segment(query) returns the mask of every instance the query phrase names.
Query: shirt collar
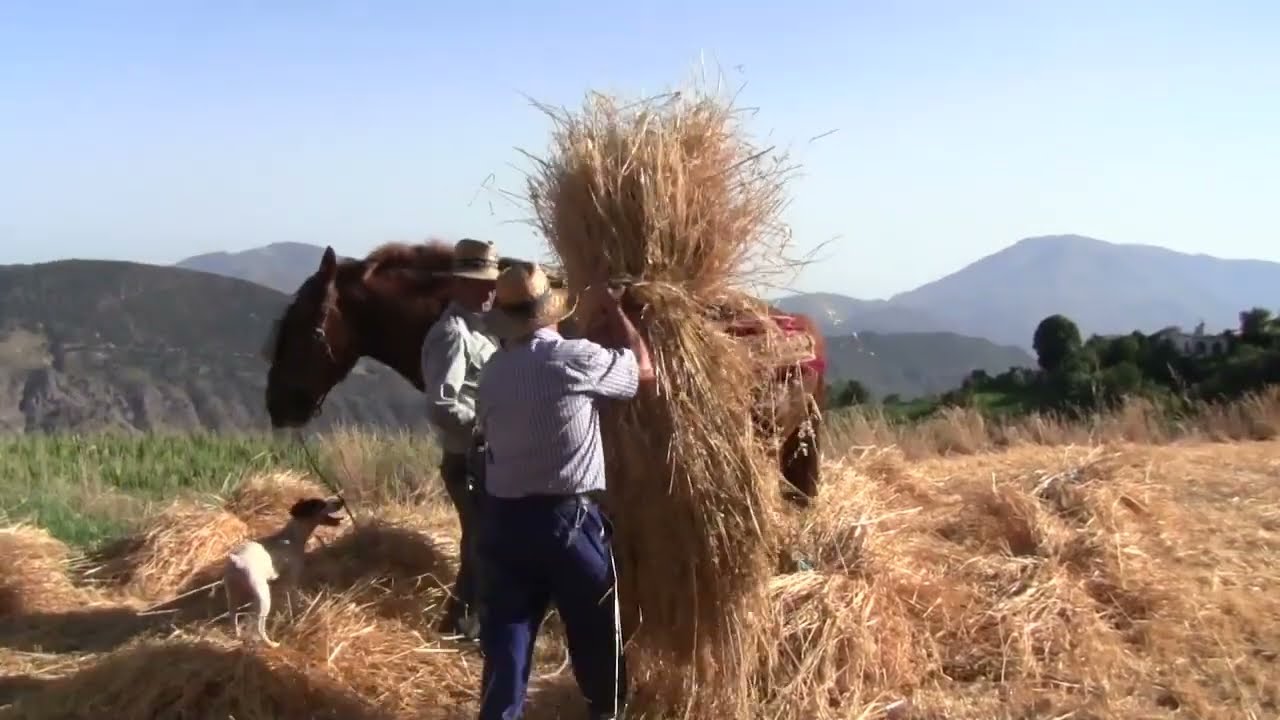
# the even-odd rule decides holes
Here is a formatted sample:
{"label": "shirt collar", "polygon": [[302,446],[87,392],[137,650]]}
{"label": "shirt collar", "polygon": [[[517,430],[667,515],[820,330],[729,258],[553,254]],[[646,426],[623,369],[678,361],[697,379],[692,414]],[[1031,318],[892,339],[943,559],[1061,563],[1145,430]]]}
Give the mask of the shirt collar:
{"label": "shirt collar", "polygon": [[482,330],[484,329],[484,319],[482,313],[470,311],[456,302],[450,301],[445,313],[459,317],[471,328]]}
{"label": "shirt collar", "polygon": [[528,348],[541,341],[560,340],[564,338],[555,330],[544,327],[536,330],[523,341],[510,340],[502,343],[503,347],[508,349],[521,348]]}

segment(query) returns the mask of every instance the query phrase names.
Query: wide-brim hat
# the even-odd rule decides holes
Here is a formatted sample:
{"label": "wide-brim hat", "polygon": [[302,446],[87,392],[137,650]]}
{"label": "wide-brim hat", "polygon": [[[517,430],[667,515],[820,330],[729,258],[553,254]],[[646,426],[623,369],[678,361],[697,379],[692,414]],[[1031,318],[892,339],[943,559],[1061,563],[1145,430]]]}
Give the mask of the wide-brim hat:
{"label": "wide-brim hat", "polygon": [[499,257],[492,242],[487,242],[469,238],[464,238],[455,245],[452,263],[448,274],[454,277],[491,281],[496,280],[499,274]]}
{"label": "wide-brim hat", "polygon": [[574,308],[564,290],[552,287],[548,277],[539,264],[517,262],[501,272],[497,279],[491,308],[485,315],[485,329],[499,339],[510,339],[528,335],[539,329],[562,321],[573,313]]}

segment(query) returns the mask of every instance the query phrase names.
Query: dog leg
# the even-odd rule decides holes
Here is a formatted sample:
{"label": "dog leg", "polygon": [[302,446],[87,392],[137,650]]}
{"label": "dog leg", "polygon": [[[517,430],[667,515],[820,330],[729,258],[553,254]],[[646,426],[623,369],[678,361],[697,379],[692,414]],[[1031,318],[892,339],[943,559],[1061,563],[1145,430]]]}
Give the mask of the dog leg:
{"label": "dog leg", "polygon": [[278,647],[278,642],[272,640],[267,636],[266,625],[271,608],[271,592],[267,581],[255,579],[253,587],[257,602],[257,634],[260,640],[270,647]]}
{"label": "dog leg", "polygon": [[223,584],[224,594],[226,600],[227,610],[229,620],[233,627],[234,637],[238,639],[241,637],[241,628],[238,619],[237,606],[235,595],[231,587],[231,582],[229,578],[224,578]]}

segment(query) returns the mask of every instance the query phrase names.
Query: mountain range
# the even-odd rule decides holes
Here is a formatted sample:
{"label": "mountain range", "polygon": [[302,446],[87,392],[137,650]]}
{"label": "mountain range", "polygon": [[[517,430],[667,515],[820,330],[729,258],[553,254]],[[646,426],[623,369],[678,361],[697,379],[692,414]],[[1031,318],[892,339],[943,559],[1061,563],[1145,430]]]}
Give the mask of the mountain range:
{"label": "mountain range", "polygon": [[[1086,335],[1127,333],[1136,329],[1151,332],[1174,324],[1189,328],[1203,321],[1211,331],[1236,327],[1239,312],[1256,305],[1280,309],[1280,263],[1255,260],[1239,260],[1181,253],[1154,246],[1112,243],[1077,235],[1055,235],[1026,238],[925,285],[882,299],[860,299],[837,293],[802,293],[779,299],[776,304],[789,312],[803,312],[818,319],[827,335],[844,335],[856,332],[895,333],[953,333],[1029,349],[1035,326],[1047,315],[1060,313],[1072,318]],[[203,254],[181,261],[177,266],[246,279],[291,294],[314,269],[324,248],[301,243],[278,243],[240,252]]]}
{"label": "mountain range", "polygon": [[239,252],[212,252],[189,257],[176,263],[177,267],[241,279],[291,295],[295,292],[304,280],[315,270],[324,251],[323,247],[299,242],[280,242]]}
{"label": "mountain range", "polygon": [[[239,252],[202,254],[169,266],[110,261],[67,260],[33,265],[0,266],[0,431],[35,432],[65,430],[255,430],[267,428],[263,399],[266,365],[256,354],[271,322],[303,279],[316,268],[323,248],[301,243],[281,243]],[[1073,235],[1026,239],[933,282],[885,300],[863,300],[832,293],[799,294],[777,301],[783,308],[816,316],[828,337],[830,380],[858,379],[876,396],[895,394],[907,398],[950,390],[975,368],[992,373],[1035,363],[1026,349],[1036,323],[1056,311],[1074,318],[1084,332],[1113,333],[1204,321],[1216,329],[1235,325],[1238,311],[1254,306],[1280,307],[1280,264],[1187,255],[1152,247],[1112,244]],[[408,383],[374,361],[364,361],[331,395],[317,426],[345,423],[422,428],[421,397]]]}
{"label": "mountain range", "polygon": [[868,330],[883,332],[925,332],[948,331],[1028,348],[1036,326],[1045,317],[1059,312],[1075,321],[1083,334],[1117,334],[1140,330],[1150,333],[1174,324],[1188,329],[1202,322],[1212,331],[1237,327],[1239,312],[1257,306],[1280,308],[1280,263],[1185,254],[1154,246],[1115,244],[1076,235],[1031,237],[978,260],[942,278],[883,300],[862,300],[834,294],[802,294],[784,298],[777,304],[793,312],[807,312],[820,320],[829,335]]}
{"label": "mountain range", "polygon": [[[268,427],[263,398],[266,365],[257,354],[272,322],[288,302],[283,293],[242,280],[175,268],[124,262],[70,260],[34,265],[0,266],[0,432],[90,431],[107,429],[249,431]],[[317,427],[325,427],[339,421],[389,427],[421,425],[421,397],[407,382],[376,364],[360,367],[330,396]]]}

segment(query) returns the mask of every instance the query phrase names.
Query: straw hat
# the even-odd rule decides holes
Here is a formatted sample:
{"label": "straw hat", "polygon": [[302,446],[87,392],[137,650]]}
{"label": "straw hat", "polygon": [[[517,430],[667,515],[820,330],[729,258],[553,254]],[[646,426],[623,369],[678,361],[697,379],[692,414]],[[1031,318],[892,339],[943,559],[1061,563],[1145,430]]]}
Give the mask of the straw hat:
{"label": "straw hat", "polygon": [[469,238],[464,238],[455,245],[454,256],[449,274],[456,277],[484,280],[495,280],[499,273],[499,258],[492,242],[486,242]]}
{"label": "straw hat", "polygon": [[557,323],[569,316],[573,311],[565,291],[552,288],[549,280],[541,266],[535,263],[516,263],[504,270],[497,278],[492,306],[485,316],[486,329],[500,339],[510,339],[530,334],[538,329]]}

